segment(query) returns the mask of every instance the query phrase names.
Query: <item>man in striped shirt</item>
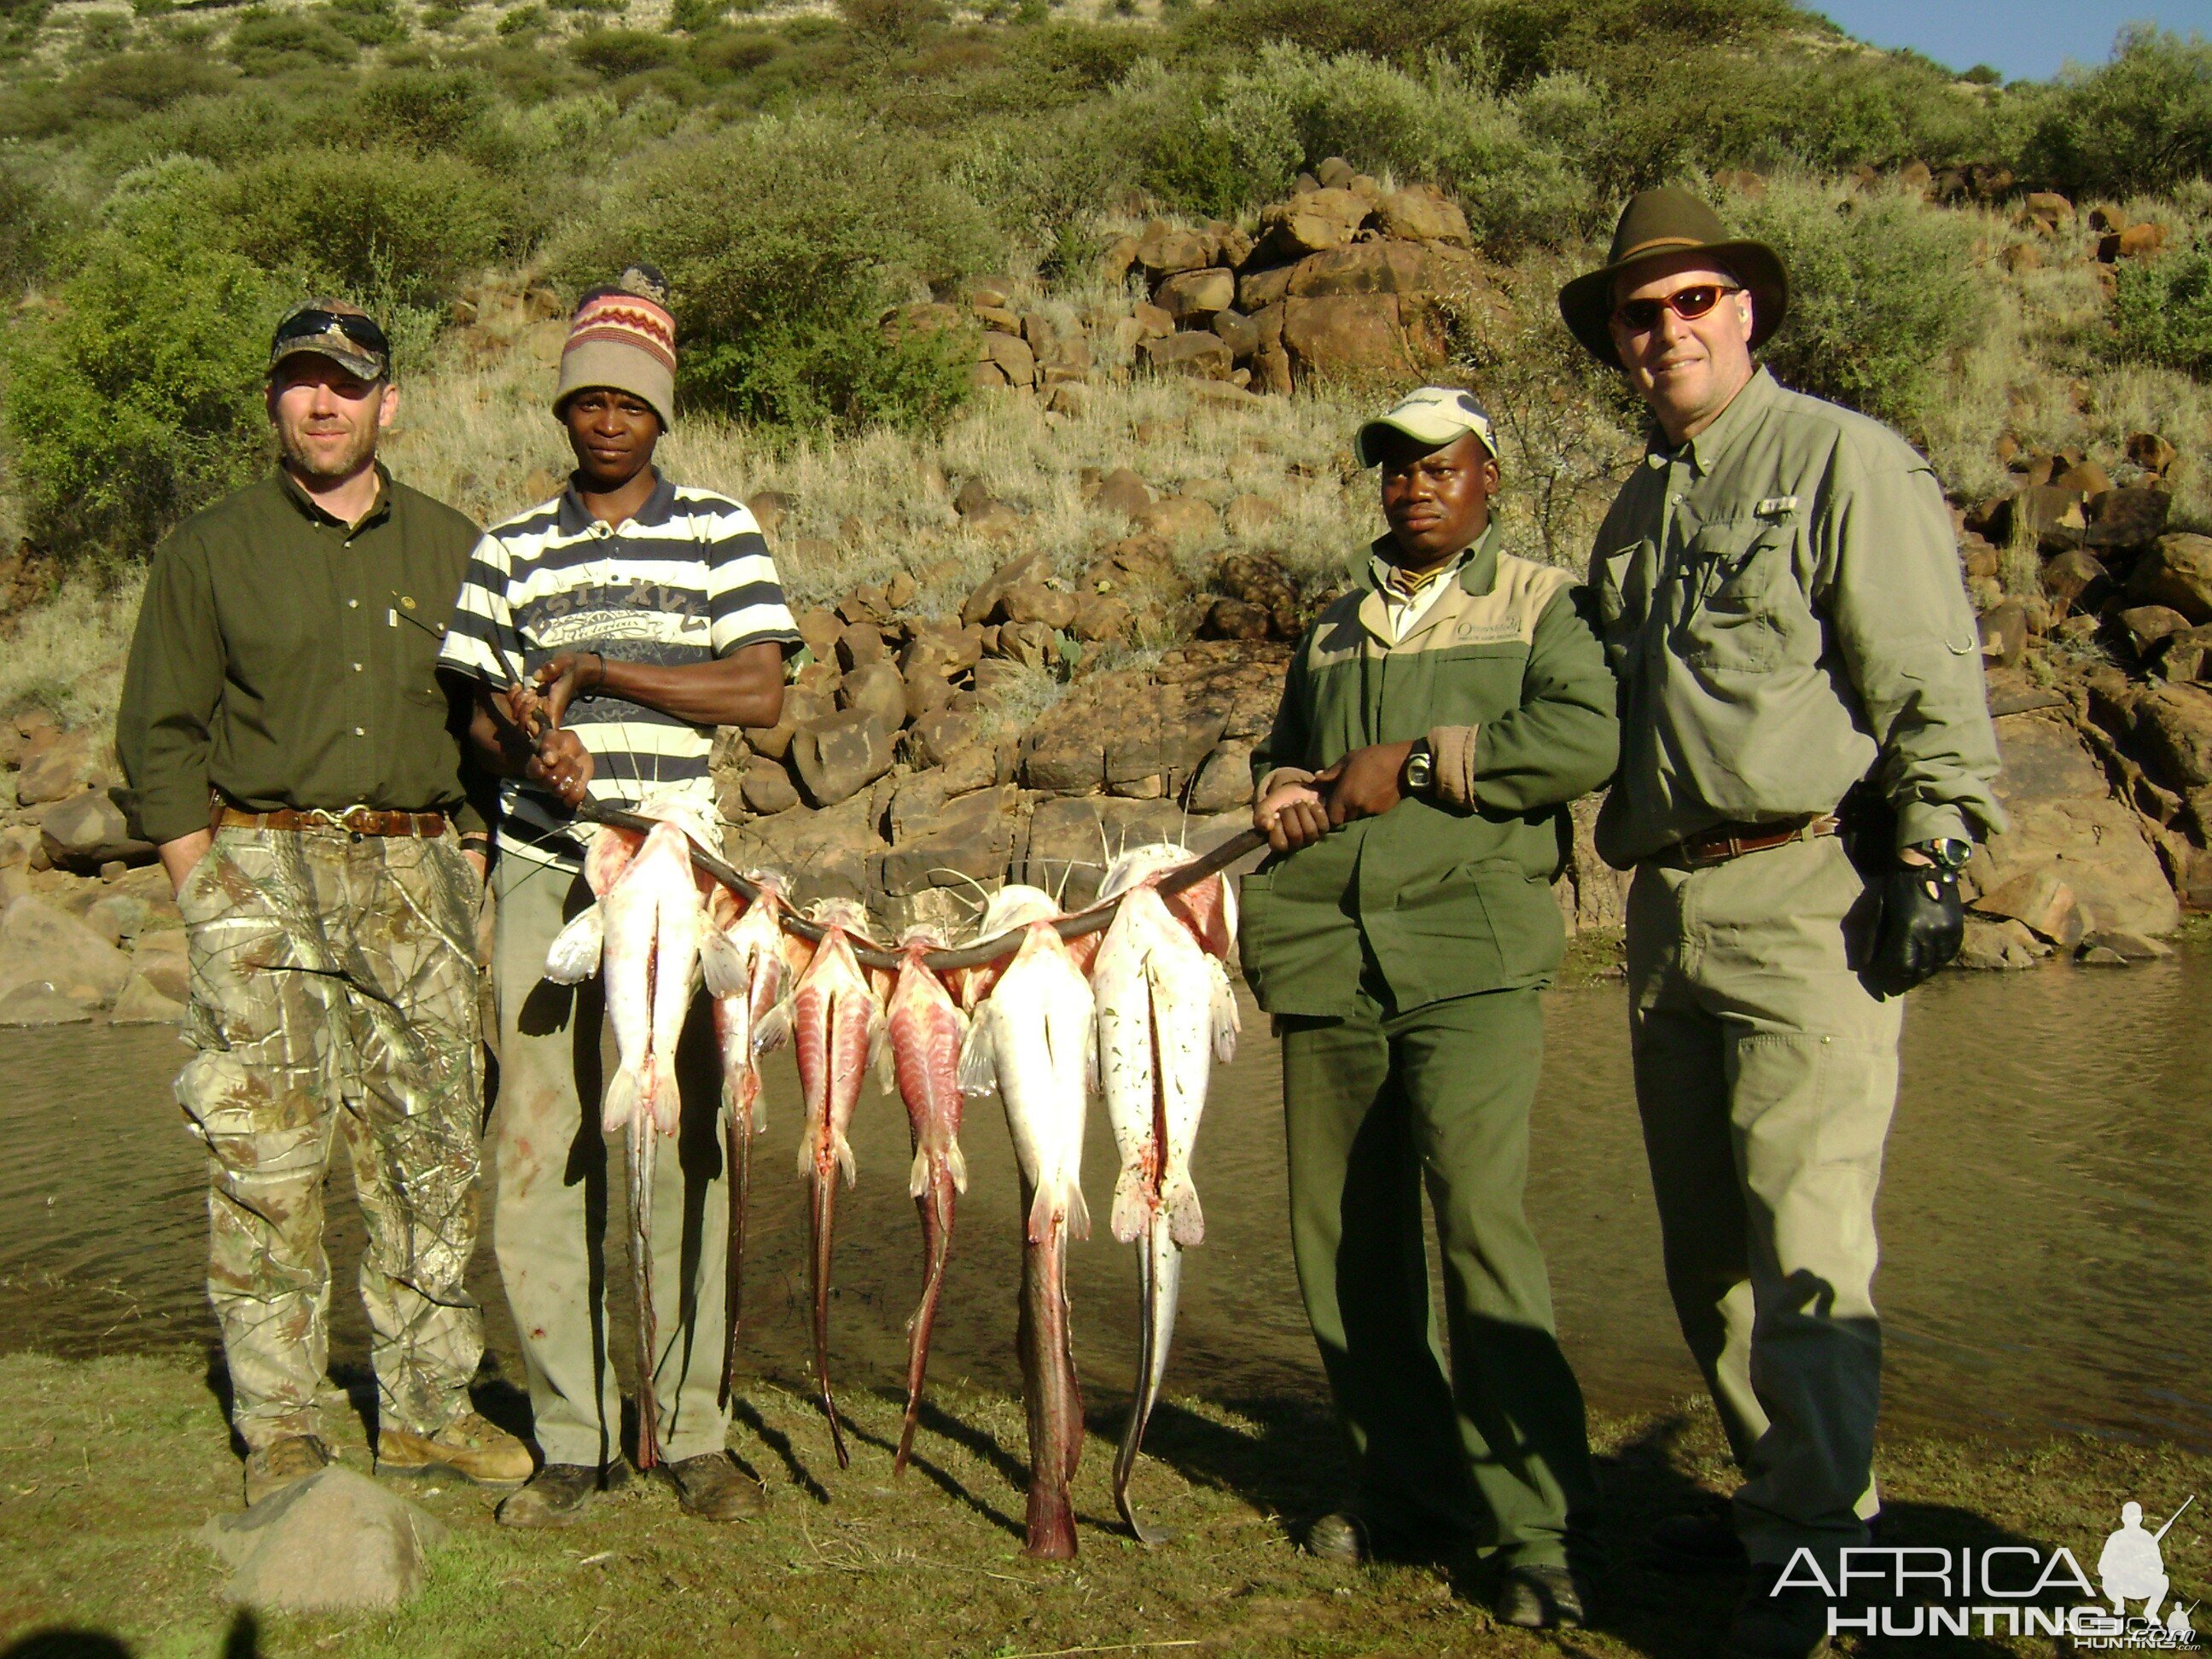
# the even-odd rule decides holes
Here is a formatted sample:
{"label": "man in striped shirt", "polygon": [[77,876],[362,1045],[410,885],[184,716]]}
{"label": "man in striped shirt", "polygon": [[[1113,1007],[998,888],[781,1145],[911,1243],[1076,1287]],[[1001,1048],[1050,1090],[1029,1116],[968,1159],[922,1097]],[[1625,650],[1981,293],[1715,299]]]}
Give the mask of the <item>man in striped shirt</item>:
{"label": "man in striped shirt", "polygon": [[[785,658],[799,642],[765,542],[743,505],[664,479],[651,459],[673,407],[674,330],[653,273],[633,268],[621,287],[587,294],[574,316],[554,402],[578,465],[562,495],[491,529],[476,550],[443,647],[443,667],[475,683],[474,750],[502,781],[492,888],[498,905],[494,970],[500,1030],[494,1240],[524,1353],[544,1468],[498,1510],[507,1525],[561,1526],[627,1476],[619,1446],[620,1401],[606,1350],[605,1224],[610,1158],[600,1129],[599,1094],[613,1069],[600,1055],[603,1000],[598,981],[560,987],[544,978],[548,947],[566,921],[592,902],[570,809],[586,799],[620,805],[676,789],[713,801],[708,763],[715,726],[774,725],[781,710]],[[701,1228],[686,1258],[684,1218],[726,1209],[718,1065],[704,998],[689,1019],[678,1061],[683,1108],[676,1156],[657,1160],[652,1272],[661,1349],[649,1358],[667,1472],[687,1512],[716,1521],[757,1513],[763,1498],[724,1450],[728,1414],[716,1399],[726,1334],[723,1230]],[[525,719],[542,714],[556,728],[534,753],[516,734]]]}

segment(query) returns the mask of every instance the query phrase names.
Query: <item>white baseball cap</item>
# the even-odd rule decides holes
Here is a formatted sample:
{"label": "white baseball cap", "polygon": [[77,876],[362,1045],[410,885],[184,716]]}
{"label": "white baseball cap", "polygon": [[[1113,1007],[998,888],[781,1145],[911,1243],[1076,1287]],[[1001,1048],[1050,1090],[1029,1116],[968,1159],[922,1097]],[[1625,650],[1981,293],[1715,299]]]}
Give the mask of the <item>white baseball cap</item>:
{"label": "white baseball cap", "polygon": [[1425,386],[1408,394],[1386,413],[1361,425],[1355,437],[1355,453],[1362,466],[1373,467],[1381,462],[1380,446],[1386,430],[1402,433],[1419,442],[1433,447],[1449,443],[1465,433],[1473,433],[1494,458],[1498,450],[1492,420],[1473,393],[1462,388]]}

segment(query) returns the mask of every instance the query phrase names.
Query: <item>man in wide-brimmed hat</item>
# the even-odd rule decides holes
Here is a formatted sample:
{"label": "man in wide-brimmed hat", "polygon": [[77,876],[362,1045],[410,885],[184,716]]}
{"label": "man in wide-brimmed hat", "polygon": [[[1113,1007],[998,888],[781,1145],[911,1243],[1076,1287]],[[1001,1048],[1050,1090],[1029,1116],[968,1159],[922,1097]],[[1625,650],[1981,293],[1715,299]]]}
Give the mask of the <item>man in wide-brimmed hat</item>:
{"label": "man in wide-brimmed hat", "polygon": [[1880,1375],[1873,1206],[1896,1087],[1901,994],[1954,956],[1963,931],[1956,877],[1975,836],[2002,827],[1990,787],[1998,762],[1951,523],[1930,466],[1893,433],[1858,414],[1781,387],[1752,355],[1784,322],[1790,295],[1783,264],[1768,246],[1729,235],[1709,205],[1679,189],[1653,189],[1627,204],[1606,264],[1564,287],[1559,308],[1578,341],[1626,375],[1654,419],[1651,445],[1601,526],[1590,572],[1607,648],[1621,687],[1621,767],[1597,825],[1598,850],[1633,878],[1626,948],[1635,1075],[1673,1298],[1745,1476],[1729,1515],[1674,1516],[1654,1541],[1688,1565],[1750,1561],[1753,1576],[1730,1633],[1731,1649],[1762,1659],[1804,1659],[1827,1644],[1827,1604],[1808,1572],[1784,1571],[1802,1549],[1832,1583],[1842,1549],[1866,1543]]}

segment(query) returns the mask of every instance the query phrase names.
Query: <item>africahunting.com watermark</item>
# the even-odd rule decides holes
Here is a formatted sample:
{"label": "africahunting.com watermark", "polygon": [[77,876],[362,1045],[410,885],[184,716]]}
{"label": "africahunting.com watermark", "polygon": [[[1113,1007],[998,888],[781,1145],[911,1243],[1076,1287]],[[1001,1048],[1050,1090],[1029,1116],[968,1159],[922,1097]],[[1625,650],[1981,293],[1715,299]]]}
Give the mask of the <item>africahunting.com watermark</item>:
{"label": "africahunting.com watermark", "polygon": [[1816,1589],[1828,1601],[1828,1634],[1894,1638],[1950,1635],[2068,1638],[2079,1649],[2193,1649],[2197,1644],[2191,1615],[2197,1605],[2175,1596],[2160,1547],[2172,1525],[2195,1501],[2193,1494],[2154,1532],[2145,1526],[2141,1504],[2129,1501],[2098,1558],[2095,1583],[2066,1547],[2047,1551],[2026,1544],[1950,1548],[1933,1546],[1864,1547],[1844,1549],[1832,1576],[1806,1548],[1797,1551],[1773,1589]]}

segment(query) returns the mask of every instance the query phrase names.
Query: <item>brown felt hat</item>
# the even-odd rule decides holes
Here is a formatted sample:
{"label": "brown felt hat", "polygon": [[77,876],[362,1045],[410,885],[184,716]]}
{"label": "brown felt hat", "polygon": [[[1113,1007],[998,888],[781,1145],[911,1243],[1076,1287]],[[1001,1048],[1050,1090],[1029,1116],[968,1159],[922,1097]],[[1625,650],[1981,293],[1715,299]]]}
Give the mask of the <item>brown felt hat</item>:
{"label": "brown felt hat", "polygon": [[1716,264],[1731,272],[1753,297],[1752,348],[1758,348],[1778,330],[1788,311],[1788,283],[1781,261],[1772,249],[1756,240],[1731,238],[1714,210],[1702,199],[1680,188],[1667,186],[1644,191],[1632,198],[1621,212],[1605,266],[1567,282],[1558,296],[1560,313],[1577,339],[1600,361],[1620,367],[1610,329],[1615,278],[1632,267],[1655,258],[1691,252],[1709,253]]}

